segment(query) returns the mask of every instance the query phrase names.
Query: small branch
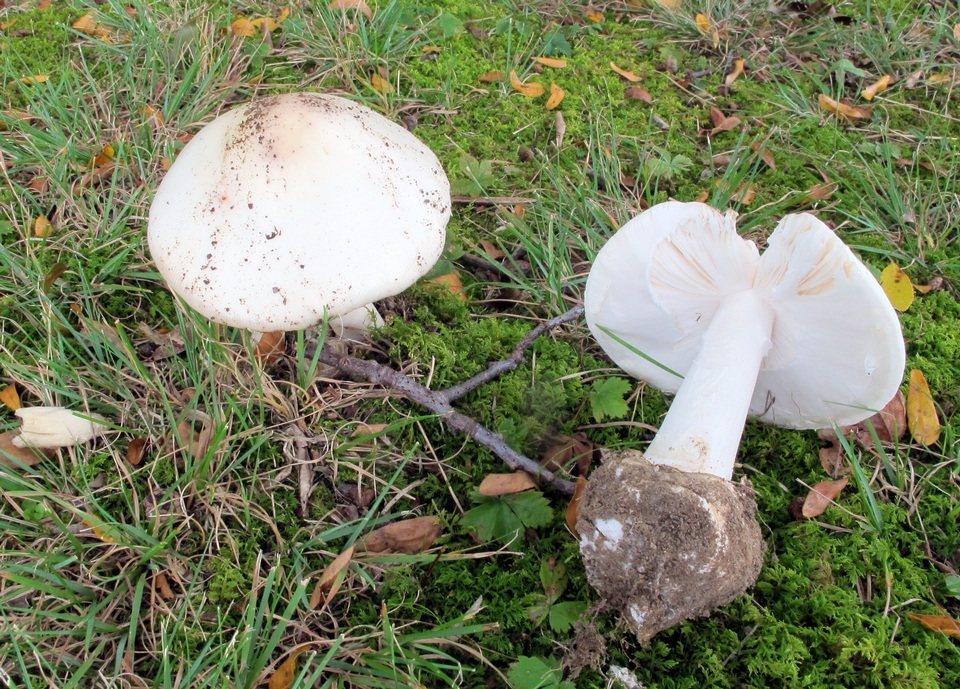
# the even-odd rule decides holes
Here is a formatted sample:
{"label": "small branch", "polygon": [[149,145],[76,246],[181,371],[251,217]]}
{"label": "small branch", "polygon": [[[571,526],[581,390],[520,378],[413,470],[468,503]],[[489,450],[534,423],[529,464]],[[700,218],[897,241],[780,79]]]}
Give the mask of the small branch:
{"label": "small branch", "polygon": [[507,359],[490,364],[486,370],[459,384],[434,394],[440,395],[449,403],[459,398],[495,378],[518,367],[523,360],[525,352],[540,336],[558,326],[578,318],[583,314],[583,306],[576,306],[561,315],[542,323],[535,328],[516,346]]}
{"label": "small branch", "polygon": [[490,430],[471,418],[455,410],[451,405],[452,401],[503,373],[514,369],[521,363],[524,353],[540,335],[559,325],[573,320],[582,314],[583,308],[578,306],[555,318],[544,322],[532,330],[514,349],[509,359],[492,364],[483,372],[459,385],[444,391],[432,391],[399,371],[373,361],[362,359],[339,353],[325,344],[320,353],[320,361],[339,370],[350,377],[362,379],[400,393],[415,403],[438,415],[450,429],[467,435],[489,449],[512,469],[526,471],[563,494],[572,495],[575,487],[572,482],[562,479],[533,460],[519,453],[508,445],[503,436]]}

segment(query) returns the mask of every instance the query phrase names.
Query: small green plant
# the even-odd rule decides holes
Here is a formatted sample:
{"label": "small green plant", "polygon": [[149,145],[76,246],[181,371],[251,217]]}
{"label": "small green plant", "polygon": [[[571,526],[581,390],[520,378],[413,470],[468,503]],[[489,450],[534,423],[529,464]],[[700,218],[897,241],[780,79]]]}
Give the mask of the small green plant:
{"label": "small green plant", "polygon": [[587,603],[583,601],[560,601],[568,585],[567,569],[564,563],[553,558],[549,558],[542,561],[540,571],[540,578],[544,590],[544,594],[537,594],[534,604],[528,609],[528,614],[532,622],[539,626],[546,620],[554,631],[558,633],[566,633],[576,622],[586,609]]}
{"label": "small green plant", "polygon": [[688,157],[682,154],[672,155],[667,150],[657,149],[644,161],[643,168],[649,181],[660,180],[670,181],[690,169],[694,162]]}
{"label": "small green plant", "polygon": [[528,491],[495,497],[482,496],[475,490],[470,493],[472,500],[478,504],[463,515],[462,524],[482,542],[498,541],[509,542],[522,537],[526,529],[544,527],[551,523],[554,515],[549,503],[540,491]]}
{"label": "small green plant", "polygon": [[590,402],[592,415],[597,422],[602,422],[605,418],[618,419],[625,417],[629,410],[626,399],[633,386],[630,382],[622,378],[605,378],[595,381],[592,385],[590,393]]}
{"label": "small green plant", "polygon": [[575,689],[575,684],[570,681],[562,679],[563,673],[559,661],[552,658],[547,658],[520,656],[516,662],[511,665],[507,676],[511,689]]}

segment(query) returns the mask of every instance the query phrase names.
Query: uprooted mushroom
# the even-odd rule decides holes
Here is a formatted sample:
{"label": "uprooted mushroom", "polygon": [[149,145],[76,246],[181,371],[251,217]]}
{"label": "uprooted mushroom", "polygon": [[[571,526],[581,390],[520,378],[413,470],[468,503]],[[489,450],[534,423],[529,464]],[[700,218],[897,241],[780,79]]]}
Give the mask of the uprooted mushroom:
{"label": "uprooted mushroom", "polygon": [[902,379],[905,351],[898,317],[872,274],[826,225],[810,214],[787,215],[777,226],[762,257],[755,244],[738,236],[733,211],[723,214],[705,204],[668,202],[649,209],[620,229],[598,253],[586,285],[585,312],[589,328],[606,353],[625,371],[676,397],[647,452],[607,453],[602,467],[591,477],[580,511],[581,548],[590,582],[614,608],[621,610],[641,641],[687,618],[703,615],[741,595],[757,580],[765,545],[755,518],[756,504],[748,481],[731,482],[737,450],[747,416],[788,428],[812,429],[853,424],[871,415],[893,397]]}

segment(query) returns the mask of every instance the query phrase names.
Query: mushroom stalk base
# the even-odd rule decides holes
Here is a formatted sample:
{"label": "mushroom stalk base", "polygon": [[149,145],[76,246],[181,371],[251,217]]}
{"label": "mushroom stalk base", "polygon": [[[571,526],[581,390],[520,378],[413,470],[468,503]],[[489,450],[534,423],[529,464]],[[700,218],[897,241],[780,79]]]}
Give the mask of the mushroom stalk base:
{"label": "mushroom stalk base", "polygon": [[581,537],[580,544],[589,583],[600,593],[609,608],[619,610],[642,644],[658,633],[689,618],[708,615],[715,609],[735,599],[752,586],[760,572],[765,545],[755,519],[756,505],[749,482],[735,483],[707,474],[692,474],[648,462],[639,451],[605,452],[603,465],[591,475],[582,503],[577,527]]}

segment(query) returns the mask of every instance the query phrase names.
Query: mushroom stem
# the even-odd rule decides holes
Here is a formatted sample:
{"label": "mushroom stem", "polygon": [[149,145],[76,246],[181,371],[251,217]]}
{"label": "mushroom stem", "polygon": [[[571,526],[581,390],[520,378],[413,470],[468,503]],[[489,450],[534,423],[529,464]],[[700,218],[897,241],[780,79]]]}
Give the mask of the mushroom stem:
{"label": "mushroom stem", "polygon": [[775,311],[753,290],[744,290],[725,297],[703,335],[701,350],[681,384],[658,433],[645,453],[646,459],[654,463],[671,466],[686,472],[707,473],[731,480],[737,450],[750,406],[762,360],[770,349]]}

